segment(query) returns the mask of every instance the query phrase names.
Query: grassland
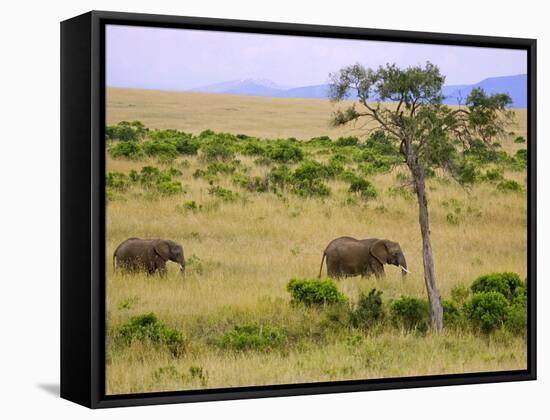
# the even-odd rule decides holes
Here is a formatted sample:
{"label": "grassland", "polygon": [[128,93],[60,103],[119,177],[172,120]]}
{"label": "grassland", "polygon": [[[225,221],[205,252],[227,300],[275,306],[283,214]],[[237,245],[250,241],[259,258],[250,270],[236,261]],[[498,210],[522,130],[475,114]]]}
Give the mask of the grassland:
{"label": "grassland", "polygon": [[[348,185],[339,180],[327,181],[332,193],[326,198],[305,198],[290,194],[280,197],[271,193],[258,193],[236,188],[229,178],[219,180],[220,186],[238,191],[239,199],[227,203],[208,194],[209,182],[191,175],[205,164],[197,157],[179,157],[169,165],[180,170],[184,192],[165,197],[149,197],[136,185],[107,204],[107,262],[118,244],[128,237],[169,238],[182,243],[189,263],[185,278],[171,265],[167,277],[114,273],[107,264],[107,394],[127,393],[419,375],[524,369],[527,361],[524,337],[499,334],[489,336],[446,330],[443,334],[426,336],[384,326],[367,332],[338,326],[338,316],[320,309],[293,307],[285,287],[291,277],[316,277],[323,250],[329,241],[337,236],[376,237],[398,240],[405,254],[411,274],[403,282],[397,268],[388,266],[386,279],[349,278],[338,282],[338,288],[353,301],[360,293],[375,287],[382,290],[386,299],[407,295],[425,297],[417,203],[412,199],[390,192],[403,168],[368,177],[379,193],[375,200],[349,202]],[[526,193],[517,192],[500,193],[492,183],[480,183],[466,189],[440,176],[428,181],[432,238],[437,278],[442,295],[446,298],[455,285],[469,285],[478,275],[496,271],[511,271],[526,277]],[[197,134],[206,129],[270,138],[357,135],[359,131],[329,128],[328,121],[333,107],[328,101],[266,98],[189,93],[110,89],[107,98],[107,123],[111,125],[123,120],[139,120],[150,128],[173,128]],[[150,343],[134,343],[130,346],[116,346],[111,333],[131,316],[153,311],[166,324],[181,331],[189,339],[185,354],[178,358]],[[260,352],[230,352],[213,344],[216,338],[237,324],[260,323],[282,326],[288,331],[289,345],[279,350]],[[526,145],[513,143],[516,136],[526,136],[526,112],[518,110],[513,134],[502,141],[503,149],[512,154]],[[107,158],[107,171],[127,172],[148,165],[163,166],[153,158],[134,161]],[[252,157],[238,156],[251,175],[264,176],[270,168],[255,165]],[[505,177],[525,186],[525,171],[505,171]],[[458,223],[449,223],[450,201],[461,208]],[[201,211],[186,210],[181,205],[188,200],[202,205]]]}

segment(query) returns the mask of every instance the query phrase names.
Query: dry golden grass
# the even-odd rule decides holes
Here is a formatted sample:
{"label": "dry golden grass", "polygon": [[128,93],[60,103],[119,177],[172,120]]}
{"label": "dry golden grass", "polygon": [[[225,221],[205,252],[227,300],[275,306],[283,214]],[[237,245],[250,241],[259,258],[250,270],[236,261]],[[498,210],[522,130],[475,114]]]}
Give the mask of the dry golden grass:
{"label": "dry golden grass", "polygon": [[[158,391],[401,376],[522,369],[526,368],[526,348],[523,338],[505,337],[486,338],[448,331],[439,336],[418,337],[412,334],[385,331],[379,334],[363,334],[350,344],[340,336],[320,342],[308,341],[285,352],[235,354],[215,348],[208,341],[234,324],[259,321],[295,326],[315,318],[315,313],[303,313],[290,307],[286,284],[291,277],[317,277],[322,251],[331,239],[343,235],[387,238],[400,242],[412,274],[402,281],[397,268],[389,266],[386,279],[354,278],[338,281],[339,288],[352,299],[373,287],[383,289],[385,299],[407,294],[425,297],[417,203],[388,194],[388,188],[396,184],[395,175],[398,170],[371,178],[381,196],[368,204],[346,205],[346,184],[331,181],[332,196],[324,200],[304,199],[290,195],[286,202],[271,194],[239,192],[241,198],[235,203],[219,203],[208,192],[208,183],[191,175],[202,163],[190,157],[188,167],[180,167],[186,193],[151,201],[132,190],[107,205],[107,262],[118,244],[128,237],[169,238],[182,243],[187,258],[199,257],[201,269],[191,267],[185,277],[180,276],[175,265],[169,267],[168,277],[115,274],[107,263],[107,323],[112,328],[134,315],[153,312],[168,325],[193,338],[185,355],[176,359],[163,351],[144,344],[116,351],[108,347],[107,393]],[[445,298],[456,284],[468,285],[480,274],[497,271],[512,271],[526,277],[526,197],[524,193],[500,193],[490,184],[479,184],[467,191],[455,184],[431,180],[428,185],[432,238],[438,286]],[[110,89],[108,93],[108,124],[123,120],[141,120],[147,127],[179,129],[196,133],[208,129],[268,137],[288,137],[307,138],[319,135],[338,136],[347,130],[329,129],[327,123],[332,107],[327,101],[260,98],[222,95]],[[107,170],[126,172],[149,164],[158,165],[155,160],[135,162],[107,159]],[[465,217],[459,225],[449,225],[444,201],[459,200]],[[177,206],[190,199],[204,206],[202,212],[184,211]],[[525,112],[518,112],[516,135],[525,135]],[[525,173],[511,172],[505,175],[525,186]],[[252,159],[240,158],[257,175],[267,170],[253,166]],[[525,145],[514,145],[512,136],[502,144],[510,152]],[[190,373],[191,366],[203,368],[203,378]],[[221,185],[236,190],[227,180]]]}

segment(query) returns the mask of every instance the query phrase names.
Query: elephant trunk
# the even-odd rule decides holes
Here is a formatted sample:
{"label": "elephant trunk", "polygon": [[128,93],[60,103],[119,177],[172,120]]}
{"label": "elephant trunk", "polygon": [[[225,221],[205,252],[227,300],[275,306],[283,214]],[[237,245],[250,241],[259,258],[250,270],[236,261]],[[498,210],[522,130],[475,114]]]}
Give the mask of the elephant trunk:
{"label": "elephant trunk", "polygon": [[401,269],[402,272],[402,276],[404,279],[408,272],[407,264],[405,258],[403,254],[401,254],[398,258],[398,265]]}

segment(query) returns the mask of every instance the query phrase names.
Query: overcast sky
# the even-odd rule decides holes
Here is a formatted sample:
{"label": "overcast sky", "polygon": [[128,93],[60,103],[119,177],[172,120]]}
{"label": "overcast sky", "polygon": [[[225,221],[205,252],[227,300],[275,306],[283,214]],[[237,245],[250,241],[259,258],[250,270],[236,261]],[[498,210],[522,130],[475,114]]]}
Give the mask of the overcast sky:
{"label": "overcast sky", "polygon": [[399,66],[423,64],[428,60],[439,66],[446,79],[446,84],[472,84],[489,77],[523,74],[527,72],[526,51],[467,47],[445,46],[388,42],[254,34],[108,25],[106,32],[106,74],[108,86],[184,90],[226,81],[245,79],[267,79],[283,86],[294,87],[320,84],[328,82],[328,74],[350,64],[360,63],[368,67],[377,67],[386,63],[395,63]]}

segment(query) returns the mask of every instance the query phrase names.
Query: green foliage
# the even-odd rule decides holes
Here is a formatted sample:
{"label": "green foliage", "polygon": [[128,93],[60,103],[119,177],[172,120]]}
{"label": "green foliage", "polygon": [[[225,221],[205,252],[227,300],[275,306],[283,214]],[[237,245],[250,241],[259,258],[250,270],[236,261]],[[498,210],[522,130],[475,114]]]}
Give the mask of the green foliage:
{"label": "green foliage", "polygon": [[184,137],[180,137],[175,140],[175,144],[176,150],[180,155],[197,155],[199,148],[198,142],[190,138]]}
{"label": "green foliage", "polygon": [[359,177],[354,177],[356,178],[352,180],[348,191],[354,193],[358,193],[363,199],[368,200],[376,198],[378,194],[374,186],[367,180]]}
{"label": "green foliage", "polygon": [[515,138],[514,143],[526,143],[526,141],[524,137],[523,136],[519,136]]}
{"label": "green foliage", "polygon": [[497,190],[501,191],[502,192],[522,192],[523,188],[520,184],[513,180],[503,180],[497,184]]}
{"label": "green foliage", "polygon": [[113,171],[115,172],[109,172],[106,174],[105,183],[106,187],[115,190],[122,191],[126,191],[131,182],[129,178],[126,174],[119,172]]}
{"label": "green foliage", "polygon": [[178,154],[178,152],[175,144],[168,140],[147,140],[142,143],[142,148],[144,152],[147,156],[156,156],[166,158],[174,159]]}
{"label": "green foliage", "polygon": [[107,140],[130,141],[138,141],[144,136],[147,131],[143,124],[139,121],[127,122],[129,121],[120,121],[117,125],[113,126],[107,126],[105,130],[106,138]]}
{"label": "green foliage", "polygon": [[188,200],[190,201],[186,201],[179,206],[180,209],[188,211],[196,212],[200,211],[203,207],[202,205],[193,200]]}
{"label": "green foliage", "polygon": [[371,327],[376,323],[382,320],[384,315],[384,311],[382,297],[383,292],[375,289],[371,289],[368,294],[361,293],[355,306],[351,313],[351,322],[354,327],[367,329]]}
{"label": "green foliage", "polygon": [[524,334],[527,330],[527,310],[526,301],[524,304],[517,302],[510,305],[507,312],[506,317],[505,325],[506,329],[514,334],[519,335]]}
{"label": "green foliage", "polygon": [[454,301],[442,300],[443,314],[443,321],[445,326],[454,327],[461,327],[464,322],[462,313],[458,305]]}
{"label": "green foliage", "polygon": [[499,273],[493,273],[480,276],[470,286],[472,293],[496,292],[501,294],[510,302],[519,294],[525,293],[525,285],[517,274],[512,272],[501,272]]}
{"label": "green foliage", "polygon": [[288,141],[280,141],[269,143],[266,147],[265,153],[265,157],[273,161],[280,163],[295,163],[301,161],[304,157],[304,153],[300,147],[293,142],[286,140]]}
{"label": "green foliage", "polygon": [[124,158],[132,160],[138,160],[144,157],[144,153],[141,147],[140,143],[132,141],[125,141],[123,142],[118,142],[111,145],[108,150],[112,158],[116,159],[120,158]]}
{"label": "green foliage", "polygon": [[359,144],[359,140],[357,137],[353,136],[349,136],[347,137],[340,137],[336,140],[334,144],[339,147],[348,146],[355,146]]}
{"label": "green foliage", "polygon": [[239,194],[236,192],[224,188],[220,186],[211,186],[208,190],[209,194],[221,199],[223,201],[227,202],[231,202],[235,201],[239,198]]}
{"label": "green foliage", "polygon": [[427,301],[419,298],[407,296],[402,296],[402,297],[393,301],[390,306],[391,318],[395,325],[410,330],[418,329],[422,330],[426,328],[429,315],[429,309]]}
{"label": "green foliage", "polygon": [[161,194],[166,195],[172,195],[183,192],[183,188],[180,182],[179,181],[165,180],[166,181],[162,181],[157,184],[157,189]]}
{"label": "green foliage", "polygon": [[208,162],[219,161],[228,161],[234,158],[235,155],[233,150],[228,146],[222,143],[216,142],[211,142],[204,145],[201,149],[202,156],[201,154],[202,159]]}
{"label": "green foliage", "polygon": [[523,169],[527,168],[528,154],[527,149],[519,149],[514,156],[514,160],[516,164],[519,168]]}
{"label": "green foliage", "polygon": [[495,168],[491,169],[488,169],[485,173],[481,178],[484,181],[493,182],[500,181],[504,179],[503,177],[502,170]]}
{"label": "green foliage", "polygon": [[319,280],[313,280],[295,278],[291,279],[287,285],[287,290],[291,295],[293,303],[301,303],[308,306],[315,305],[325,305],[346,302],[347,298],[339,291],[335,283],[331,279]]}
{"label": "green foliage", "polygon": [[225,332],[220,339],[217,340],[217,345],[223,349],[227,349],[237,351],[245,351],[249,350],[260,351],[268,351],[283,347],[287,341],[287,333],[285,329],[280,327],[253,323],[252,324],[238,325],[234,326],[231,330]]}
{"label": "green foliage", "polygon": [[474,293],[464,306],[464,310],[467,317],[474,326],[485,333],[489,333],[503,326],[506,320],[509,308],[509,303],[503,294],[493,291]]}
{"label": "green foliage", "polygon": [[154,313],[149,313],[132,317],[125,323],[118,328],[118,336],[124,344],[129,345],[135,341],[141,342],[148,341],[155,344],[160,345],[166,348],[175,356],[181,355],[185,350],[187,344],[187,340],[178,330],[170,328],[161,322]]}
{"label": "green foliage", "polygon": [[451,290],[451,298],[457,305],[462,306],[468,298],[470,295],[470,289],[464,285],[460,284],[453,286]]}

